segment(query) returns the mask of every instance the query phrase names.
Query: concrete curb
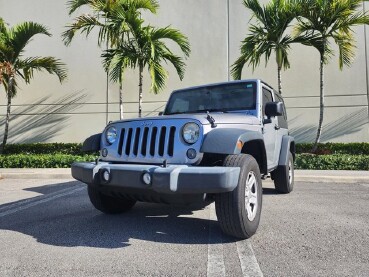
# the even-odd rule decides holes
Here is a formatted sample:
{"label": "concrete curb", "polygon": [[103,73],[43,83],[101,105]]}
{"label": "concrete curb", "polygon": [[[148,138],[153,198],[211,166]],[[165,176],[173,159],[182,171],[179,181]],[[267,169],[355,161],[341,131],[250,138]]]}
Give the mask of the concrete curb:
{"label": "concrete curb", "polygon": [[0,169],[0,179],[73,179],[71,175],[71,171],[70,168],[64,168],[62,169]]}
{"label": "concrete curb", "polygon": [[[300,182],[329,183],[365,183],[369,184],[369,171],[336,171],[314,170],[295,170],[295,181]],[[71,170],[68,168],[64,168],[62,169],[0,169],[0,179],[73,179],[71,175]]]}
{"label": "concrete curb", "polygon": [[330,170],[295,170],[295,180],[299,182],[309,182],[320,183],[324,182],[339,183],[369,183],[369,171],[353,171],[341,170],[343,171],[337,170],[338,171]]}
{"label": "concrete curb", "polygon": [[338,177],[330,176],[313,176],[315,177],[309,176],[295,176],[295,181],[298,182],[322,183],[365,183],[369,184],[369,178],[367,177],[357,177],[337,176]]}

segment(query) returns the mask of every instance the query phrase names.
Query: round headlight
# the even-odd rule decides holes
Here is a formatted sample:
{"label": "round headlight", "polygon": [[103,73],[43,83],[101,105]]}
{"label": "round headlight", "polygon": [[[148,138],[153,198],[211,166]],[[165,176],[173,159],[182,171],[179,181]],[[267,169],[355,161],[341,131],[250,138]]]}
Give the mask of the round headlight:
{"label": "round headlight", "polygon": [[113,144],[116,141],[117,137],[117,131],[115,127],[109,127],[106,132],[106,139],[109,144]]}
{"label": "round headlight", "polygon": [[196,123],[188,123],[186,124],[185,124],[182,131],[182,135],[185,142],[189,144],[193,144],[196,143],[199,138],[200,128]]}

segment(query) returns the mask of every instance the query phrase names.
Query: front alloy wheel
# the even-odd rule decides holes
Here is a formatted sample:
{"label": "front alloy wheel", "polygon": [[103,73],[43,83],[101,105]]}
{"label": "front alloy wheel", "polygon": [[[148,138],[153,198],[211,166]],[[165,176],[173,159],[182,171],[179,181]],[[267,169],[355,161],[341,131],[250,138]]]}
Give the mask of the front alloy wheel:
{"label": "front alloy wheel", "polygon": [[257,214],[258,208],[258,204],[257,197],[258,199],[257,179],[255,173],[252,171],[250,171],[246,182],[245,193],[245,207],[247,212],[247,216],[250,221],[254,220]]}

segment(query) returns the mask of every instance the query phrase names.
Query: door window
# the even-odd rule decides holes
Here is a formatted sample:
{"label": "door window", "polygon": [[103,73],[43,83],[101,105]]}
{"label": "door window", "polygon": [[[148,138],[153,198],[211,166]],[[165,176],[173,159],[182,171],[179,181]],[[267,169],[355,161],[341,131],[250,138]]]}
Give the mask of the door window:
{"label": "door window", "polygon": [[282,102],[283,104],[283,114],[282,116],[278,116],[278,123],[281,128],[288,129],[287,118],[287,116],[284,102],[281,96],[275,93],[276,101],[278,102]]}
{"label": "door window", "polygon": [[273,102],[272,94],[271,91],[263,87],[262,92],[263,90],[263,98],[262,102],[263,104],[262,108],[263,118],[265,118],[265,109],[266,103],[271,102]]}

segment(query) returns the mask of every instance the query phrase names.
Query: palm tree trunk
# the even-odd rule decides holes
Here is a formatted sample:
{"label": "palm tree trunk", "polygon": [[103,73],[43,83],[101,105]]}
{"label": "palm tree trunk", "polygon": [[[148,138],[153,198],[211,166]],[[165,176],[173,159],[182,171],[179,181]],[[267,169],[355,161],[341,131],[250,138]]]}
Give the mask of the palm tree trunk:
{"label": "palm tree trunk", "polygon": [[122,120],[124,116],[123,109],[123,98],[122,85],[122,81],[120,81],[119,84],[119,103],[120,107],[119,105],[120,113],[120,120]]}
{"label": "palm tree trunk", "polygon": [[3,142],[0,149],[0,153],[3,153],[5,148],[6,143],[7,143],[9,127],[10,118],[11,110],[11,99],[12,99],[10,95],[10,91],[8,91],[7,96],[7,110],[5,124],[5,129],[4,133]]}
{"label": "palm tree trunk", "polygon": [[282,67],[278,66],[278,89],[280,94],[282,94],[282,87],[281,72],[281,68]]}
{"label": "palm tree trunk", "polygon": [[321,53],[320,68],[320,112],[319,123],[316,137],[312,150],[313,153],[317,152],[318,144],[320,141],[322,131],[322,127],[324,116],[324,106],[325,108],[324,99],[324,59],[322,54]]}
{"label": "palm tree trunk", "polygon": [[139,67],[139,116],[141,119],[142,115],[142,103],[143,93],[142,89],[143,91],[142,85],[143,87],[143,67],[141,64]]}

